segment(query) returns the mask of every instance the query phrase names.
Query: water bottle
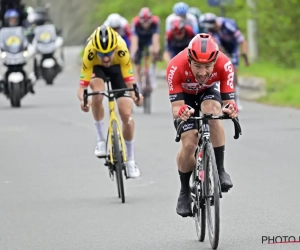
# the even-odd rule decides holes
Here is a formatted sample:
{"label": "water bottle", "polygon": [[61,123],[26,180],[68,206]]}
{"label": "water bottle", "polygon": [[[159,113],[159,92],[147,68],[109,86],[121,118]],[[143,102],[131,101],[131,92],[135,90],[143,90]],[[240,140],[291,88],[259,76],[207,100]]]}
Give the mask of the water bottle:
{"label": "water bottle", "polygon": [[202,150],[200,150],[198,154],[197,161],[197,168],[199,171],[202,170]]}
{"label": "water bottle", "polygon": [[204,180],[203,162],[202,161],[202,150],[200,150],[198,154],[197,161],[198,176],[200,181],[203,182]]}

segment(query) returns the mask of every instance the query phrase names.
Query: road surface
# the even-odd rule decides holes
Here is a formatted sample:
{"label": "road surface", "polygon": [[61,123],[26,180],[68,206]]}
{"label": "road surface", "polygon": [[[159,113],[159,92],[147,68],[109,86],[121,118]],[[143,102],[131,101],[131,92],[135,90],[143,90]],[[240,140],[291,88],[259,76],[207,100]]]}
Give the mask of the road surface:
{"label": "road surface", "polygon": [[[36,95],[25,96],[20,109],[12,109],[4,96],[0,97],[0,142],[0,250],[100,250],[126,249],[133,250],[163,249],[178,250],[210,249],[208,236],[203,244],[197,241],[194,221],[190,218],[182,218],[176,214],[175,210],[179,189],[179,179],[175,164],[175,156],[180,145],[174,141],[175,135],[170,112],[170,106],[166,87],[159,87],[154,94],[155,101],[152,115],[144,115],[141,109],[135,108],[136,132],[135,141],[136,159],[141,171],[141,178],[125,180],[126,203],[122,204],[117,197],[116,185],[110,179],[102,160],[97,159],[94,155],[96,136],[91,113],[83,113],[80,109],[76,94],[79,73],[73,62],[78,54],[68,48],[67,53],[68,65],[63,73],[57,79],[54,86],[47,86],[40,80],[36,86]],[[235,186],[221,201],[221,231],[219,249],[239,250],[244,249],[299,249],[299,243],[290,244],[270,245],[262,244],[262,236],[300,236],[299,164],[300,110],[270,107],[244,101],[244,110],[240,116],[243,134],[239,140],[233,140],[233,127],[230,121],[224,121],[227,135],[226,154],[225,164]]]}

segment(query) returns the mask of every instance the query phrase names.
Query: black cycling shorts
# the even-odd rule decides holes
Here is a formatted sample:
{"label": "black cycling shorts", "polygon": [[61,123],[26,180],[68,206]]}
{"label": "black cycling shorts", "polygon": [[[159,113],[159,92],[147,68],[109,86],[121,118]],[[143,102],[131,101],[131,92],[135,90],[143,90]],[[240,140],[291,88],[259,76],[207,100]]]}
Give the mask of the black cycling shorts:
{"label": "black cycling shorts", "polygon": [[151,45],[152,41],[151,39],[150,41],[149,41],[145,43],[146,42],[141,42],[141,40],[138,44],[138,48],[134,58],[134,62],[136,65],[140,65],[141,63],[142,58],[143,54],[143,51]]}
{"label": "black cycling shorts", "polygon": [[[113,90],[116,89],[127,88],[127,86],[123,78],[121,70],[120,65],[115,65],[108,67],[101,66],[99,65],[95,65],[93,69],[93,73],[94,73],[92,78],[101,78],[104,82],[106,79],[106,77],[110,77],[111,87]],[[125,91],[114,94],[116,99],[117,99],[121,97],[131,97],[129,91]]]}
{"label": "black cycling shorts", "polygon": [[[222,105],[222,100],[221,95],[219,91],[214,89],[215,86],[212,86],[204,91],[204,92],[198,95],[195,95],[183,93],[184,95],[184,100],[185,104],[190,106],[191,107],[195,110],[194,117],[198,117],[200,115],[201,107],[202,102],[206,100],[214,100],[218,102]],[[198,129],[197,124],[198,126],[198,121],[186,121],[184,125],[182,126],[181,133],[194,129]],[[175,127],[177,126],[175,123]]]}

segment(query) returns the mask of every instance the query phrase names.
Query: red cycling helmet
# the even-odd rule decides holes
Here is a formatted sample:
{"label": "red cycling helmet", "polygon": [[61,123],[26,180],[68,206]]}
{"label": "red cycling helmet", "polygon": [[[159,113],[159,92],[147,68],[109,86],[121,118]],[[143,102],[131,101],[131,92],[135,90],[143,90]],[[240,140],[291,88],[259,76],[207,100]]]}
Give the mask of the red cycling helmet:
{"label": "red cycling helmet", "polygon": [[152,14],[149,8],[148,7],[144,7],[140,10],[139,15],[140,19],[144,21],[148,21],[150,18],[151,20]]}
{"label": "red cycling helmet", "polygon": [[176,34],[180,34],[183,29],[184,29],[185,25],[185,24],[182,18],[180,17],[175,18],[173,21],[172,19],[171,28],[172,32],[174,32]]}
{"label": "red cycling helmet", "polygon": [[190,41],[190,42],[188,46],[188,59],[192,60],[199,63],[208,63],[212,62],[216,60],[219,53],[219,47],[218,45],[212,37],[211,35],[205,33],[201,33],[197,35]]}

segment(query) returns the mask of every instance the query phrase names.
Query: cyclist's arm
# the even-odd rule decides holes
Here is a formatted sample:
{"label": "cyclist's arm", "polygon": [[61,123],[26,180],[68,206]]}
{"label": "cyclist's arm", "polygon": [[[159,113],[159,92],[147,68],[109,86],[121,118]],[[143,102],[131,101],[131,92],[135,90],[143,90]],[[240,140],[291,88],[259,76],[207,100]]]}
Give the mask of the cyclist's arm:
{"label": "cyclist's arm", "polygon": [[[95,59],[91,56],[92,55],[88,56],[90,52],[89,51],[89,44],[85,47],[84,51],[82,65],[81,69],[80,82],[79,87],[78,85],[77,95],[80,101],[81,100],[83,99],[83,95],[84,89],[88,87],[93,74],[93,59]],[[92,60],[89,60],[89,58],[92,59]]]}
{"label": "cyclist's arm", "polygon": [[[133,83],[135,83],[134,75],[133,73],[133,69],[129,53],[126,47],[126,45],[125,45],[120,49],[125,51],[125,53],[120,57],[121,53],[117,53],[117,55],[115,55],[119,57],[119,59],[122,76],[126,85],[128,88],[132,88],[133,87]],[[134,94],[132,91],[131,94]]]}
{"label": "cyclist's arm", "polygon": [[218,87],[222,97],[223,105],[225,105],[230,102],[234,102],[235,104],[235,99],[234,80],[234,68],[231,62],[227,56],[223,55],[224,56],[221,60],[223,66],[220,70],[221,79]]}
{"label": "cyclist's arm", "polygon": [[172,113],[174,118],[178,118],[178,112],[182,105],[184,105],[184,97],[183,90],[181,84],[181,77],[179,71],[179,66],[177,66],[176,62],[177,61],[173,59],[168,65],[166,72],[166,80],[168,84],[169,94],[169,98],[171,103],[172,109]]}
{"label": "cyclist's arm", "polygon": [[166,18],[165,25],[165,30],[167,33],[170,29],[171,31],[171,25],[173,17],[174,19],[175,14],[171,14]]}
{"label": "cyclist's arm", "polygon": [[136,52],[138,48],[138,40],[139,40],[138,36],[136,32],[136,24],[138,20],[135,17],[132,21],[131,30],[132,35],[131,38],[130,53],[133,57]]}
{"label": "cyclist's arm", "polygon": [[154,33],[152,37],[152,41],[153,47],[154,52],[158,53],[160,50],[160,21],[158,17],[153,17],[154,21],[156,25],[156,28]]}
{"label": "cyclist's arm", "polygon": [[130,23],[126,23],[126,25],[124,27],[125,34],[128,38],[130,41],[131,38],[131,34],[132,36],[131,32],[131,28],[129,24]]}
{"label": "cyclist's arm", "polygon": [[192,28],[195,34],[198,34],[199,32],[199,28],[197,19],[194,15],[190,14],[189,16],[188,14],[188,18],[189,18],[192,25]]}
{"label": "cyclist's arm", "polygon": [[238,44],[240,44],[242,51],[242,53],[247,55],[248,51],[247,41],[242,33],[238,28],[235,23],[228,22],[224,22],[226,23],[224,24],[227,30],[229,30],[232,34],[235,40]]}
{"label": "cyclist's arm", "polygon": [[168,64],[169,63],[171,59],[170,50],[171,50],[169,40],[170,42],[171,32],[172,31],[170,31],[166,33],[165,38],[165,46],[164,53],[163,57],[165,61]]}
{"label": "cyclist's arm", "polygon": [[247,55],[248,53],[248,45],[246,39],[244,39],[240,44],[242,50],[242,54],[243,54]]}

